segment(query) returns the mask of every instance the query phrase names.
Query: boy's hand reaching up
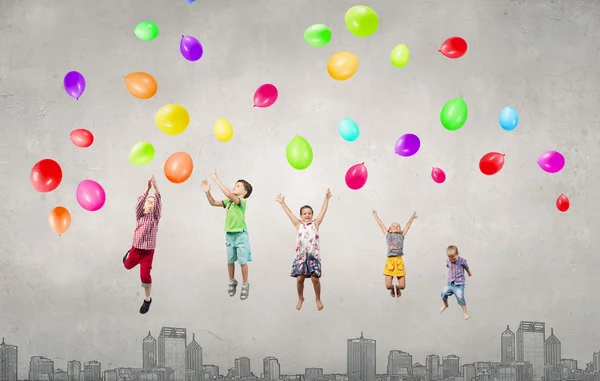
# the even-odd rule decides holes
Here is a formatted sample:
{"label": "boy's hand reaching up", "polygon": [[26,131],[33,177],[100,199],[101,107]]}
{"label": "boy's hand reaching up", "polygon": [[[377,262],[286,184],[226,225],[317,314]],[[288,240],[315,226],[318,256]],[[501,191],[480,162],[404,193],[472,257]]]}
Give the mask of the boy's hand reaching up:
{"label": "boy's hand reaching up", "polygon": [[202,183],[202,187],[205,193],[208,193],[210,191],[211,187],[207,180],[203,180]]}
{"label": "boy's hand reaching up", "polygon": [[213,180],[218,180],[218,177],[216,171],[213,169],[211,176]]}

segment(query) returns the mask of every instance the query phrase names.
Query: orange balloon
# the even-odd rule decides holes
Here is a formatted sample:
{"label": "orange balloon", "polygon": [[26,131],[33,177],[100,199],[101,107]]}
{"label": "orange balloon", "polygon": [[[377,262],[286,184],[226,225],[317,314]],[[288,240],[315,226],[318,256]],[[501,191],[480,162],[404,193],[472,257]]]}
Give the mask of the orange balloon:
{"label": "orange balloon", "polygon": [[193,168],[193,161],[190,155],[184,152],[178,152],[171,155],[166,161],[164,165],[164,172],[167,179],[173,183],[178,184],[182,183],[188,180],[192,174]]}
{"label": "orange balloon", "polygon": [[61,206],[57,206],[51,210],[48,217],[48,221],[51,228],[60,236],[66,232],[69,228],[71,223],[71,214],[66,208]]}
{"label": "orange balloon", "polygon": [[156,80],[151,75],[144,72],[134,72],[124,77],[126,86],[131,95],[137,98],[142,99],[148,99],[152,97],[156,94],[158,86]]}
{"label": "orange balloon", "polygon": [[354,54],[349,52],[340,52],[331,56],[328,62],[327,67],[328,72],[331,77],[336,80],[340,81],[344,81],[349,79],[354,76],[357,70],[359,65],[359,61],[358,57]]}

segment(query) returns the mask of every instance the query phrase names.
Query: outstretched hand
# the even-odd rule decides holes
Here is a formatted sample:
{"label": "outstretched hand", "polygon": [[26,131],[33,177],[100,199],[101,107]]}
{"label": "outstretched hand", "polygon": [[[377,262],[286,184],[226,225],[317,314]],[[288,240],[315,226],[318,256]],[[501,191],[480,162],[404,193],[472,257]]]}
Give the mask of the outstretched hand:
{"label": "outstretched hand", "polygon": [[203,180],[202,182],[202,186],[205,193],[208,193],[210,191],[211,187],[211,186],[208,182],[207,180]]}
{"label": "outstretched hand", "polygon": [[213,180],[217,180],[218,178],[216,171],[216,170],[213,169],[212,174],[211,172],[211,176]]}
{"label": "outstretched hand", "polygon": [[416,211],[414,211],[412,215],[413,220],[414,219],[417,219],[418,217]]}
{"label": "outstretched hand", "polygon": [[151,184],[156,188],[156,180],[154,175],[153,174],[150,180]]}
{"label": "outstretched hand", "polygon": [[333,196],[332,195],[330,190],[328,187],[326,194],[326,198],[329,199]]}
{"label": "outstretched hand", "polygon": [[377,212],[374,210],[372,210],[372,215],[375,217],[377,217]]}
{"label": "outstretched hand", "polygon": [[152,176],[149,180],[148,178],[147,185],[147,189],[150,190],[152,188],[153,184],[153,178]]}
{"label": "outstretched hand", "polygon": [[281,194],[279,194],[276,198],[276,202],[281,203],[279,204],[283,204],[285,200],[285,196],[284,196]]}

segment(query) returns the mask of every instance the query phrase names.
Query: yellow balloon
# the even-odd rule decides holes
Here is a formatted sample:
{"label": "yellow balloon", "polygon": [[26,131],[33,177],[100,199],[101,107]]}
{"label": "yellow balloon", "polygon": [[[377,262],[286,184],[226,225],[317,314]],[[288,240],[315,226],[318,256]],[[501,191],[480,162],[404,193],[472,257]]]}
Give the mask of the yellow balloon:
{"label": "yellow balloon", "polygon": [[219,118],[215,123],[214,128],[214,132],[215,136],[218,140],[222,142],[226,142],[230,140],[233,136],[233,129],[231,125],[227,120],[223,118]]}
{"label": "yellow balloon", "polygon": [[169,104],[160,108],[155,115],[155,122],[158,128],[164,133],[168,135],[176,135],[180,134],[186,130],[190,121],[190,117],[188,111],[183,106],[176,104]]}
{"label": "yellow balloon", "polygon": [[327,67],[328,72],[331,77],[336,80],[343,81],[348,79],[355,75],[359,65],[359,61],[358,57],[354,54],[349,52],[340,52],[331,56],[328,62]]}

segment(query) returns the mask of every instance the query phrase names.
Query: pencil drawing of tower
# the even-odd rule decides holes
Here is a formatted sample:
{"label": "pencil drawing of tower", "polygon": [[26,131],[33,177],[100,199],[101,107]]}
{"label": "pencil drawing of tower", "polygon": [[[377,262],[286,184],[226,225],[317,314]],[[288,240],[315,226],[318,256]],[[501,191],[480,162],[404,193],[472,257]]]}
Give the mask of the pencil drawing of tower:
{"label": "pencil drawing of tower", "polygon": [[540,381],[544,378],[545,352],[545,348],[544,344],[545,338],[545,323],[541,322],[525,321],[521,321],[516,335],[517,353],[517,361],[522,362],[528,362],[532,364],[533,370],[533,381]]}
{"label": "pencil drawing of tower", "polygon": [[186,350],[186,368],[188,371],[189,381],[202,381],[203,375],[203,361],[202,357],[203,355],[201,346],[196,342],[195,337],[195,333],[192,336],[192,341],[187,345]]}
{"label": "pencil drawing of tower", "polygon": [[40,356],[34,356],[30,358],[29,370],[29,374],[28,381],[51,381],[54,370],[54,362],[47,358]]}
{"label": "pencil drawing of tower", "polygon": [[101,367],[101,363],[97,361],[91,361],[84,363],[83,371],[84,375],[84,381],[100,381],[102,378]]}
{"label": "pencil drawing of tower", "polygon": [[68,381],[80,381],[81,379],[81,361],[72,360],[67,363],[67,375]]}
{"label": "pencil drawing of tower", "polygon": [[280,380],[281,375],[280,374],[280,365],[278,359],[274,357],[265,357],[263,360],[263,372],[265,381],[276,381]]}
{"label": "pencil drawing of tower", "polygon": [[508,364],[516,361],[515,352],[515,335],[510,329],[508,324],[506,330],[502,333],[501,338],[501,363]]}
{"label": "pencil drawing of tower", "polygon": [[150,331],[148,331],[148,335],[143,339],[142,347],[143,363],[143,369],[152,369],[156,368],[157,364],[157,344],[156,339],[152,336]]}
{"label": "pencil drawing of tower", "polygon": [[554,334],[552,327],[550,336],[546,339],[544,343],[545,351],[545,364],[550,364],[558,367],[561,363],[561,343]]}
{"label": "pencil drawing of tower", "polygon": [[163,368],[171,368],[174,372],[174,381],[185,381],[186,375],[186,328],[162,327],[158,340],[158,367]]}
{"label": "pencil drawing of tower", "polygon": [[362,331],[360,338],[352,339],[347,339],[347,373],[348,381],[375,381],[376,371],[376,341],[371,339],[365,339]]}
{"label": "pencil drawing of tower", "polygon": [[0,381],[18,381],[18,350],[17,346],[11,345],[6,344],[3,337],[0,346]]}

